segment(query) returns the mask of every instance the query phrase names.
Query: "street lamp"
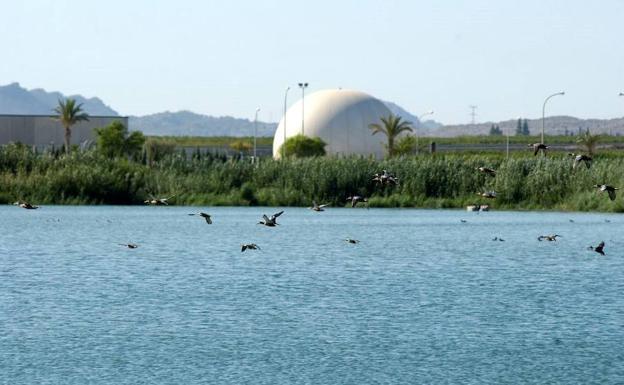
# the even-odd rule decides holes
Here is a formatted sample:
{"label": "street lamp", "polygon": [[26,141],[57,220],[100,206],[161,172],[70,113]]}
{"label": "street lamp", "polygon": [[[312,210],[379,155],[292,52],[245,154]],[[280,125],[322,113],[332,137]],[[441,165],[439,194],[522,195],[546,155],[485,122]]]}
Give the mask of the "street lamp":
{"label": "street lamp", "polygon": [[255,112],[254,123],[254,136],[253,163],[256,163],[257,149],[257,121],[258,113],[260,110],[260,108],[258,107]]}
{"label": "street lamp", "polygon": [[[422,126],[422,118],[428,115],[430,115],[434,114],[434,110],[430,110],[418,116],[419,123],[419,127]],[[418,132],[416,132],[416,149],[417,155],[419,152],[419,139]]]}
{"label": "street lamp", "polygon": [[285,144],[286,140],[287,114],[287,101],[288,91],[290,90],[290,86],[288,86],[285,91],[284,102],[284,112],[283,123],[284,121],[283,128],[283,140],[284,138],[282,145],[282,158],[285,159],[286,155],[286,151]]}
{"label": "street lamp", "polygon": [[304,106],[305,90],[308,86],[308,83],[306,82],[304,83],[298,83],[299,88],[301,88],[302,92],[302,123],[301,125],[302,135],[304,135]]}
{"label": "street lamp", "polygon": [[546,104],[550,98],[560,95],[565,95],[565,92],[561,91],[553,94],[549,96],[544,100],[542,114],[542,128],[541,139],[541,143],[544,144],[544,135],[545,115],[545,110]]}

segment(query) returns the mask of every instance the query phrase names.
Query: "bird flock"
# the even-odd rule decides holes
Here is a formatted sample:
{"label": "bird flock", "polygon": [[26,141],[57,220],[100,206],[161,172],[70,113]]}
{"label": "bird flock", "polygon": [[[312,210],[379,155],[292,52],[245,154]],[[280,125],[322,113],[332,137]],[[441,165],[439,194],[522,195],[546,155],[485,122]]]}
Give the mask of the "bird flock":
{"label": "bird flock", "polygon": [[[376,186],[382,187],[391,186],[399,186],[399,177],[383,169],[380,173],[373,173],[372,180]],[[569,153],[573,159],[572,170],[577,169],[582,163],[590,170],[593,160],[590,155]],[[280,211],[270,216],[264,214],[258,224],[268,227],[274,227],[278,226],[277,220],[285,211]],[[592,186],[602,193],[606,192],[611,201],[615,201],[617,188],[607,184],[597,184]],[[168,206],[170,201],[174,196],[159,198],[150,195],[150,198],[144,201],[145,205],[160,206]],[[368,208],[368,197],[353,194],[347,197],[346,201],[351,203],[352,209],[362,203]],[[544,156],[550,147],[542,143],[527,144],[533,149],[534,157],[541,151]],[[476,170],[490,177],[496,177],[496,169],[480,165]],[[558,234],[537,236],[538,241],[556,242],[562,236]],[[39,209],[40,207],[24,201],[18,201],[13,204],[23,209],[32,210]],[[212,225],[212,218],[210,214],[203,212],[187,214],[191,216],[198,216],[204,219],[207,224]],[[316,212],[323,212],[329,204],[319,204],[312,200],[312,205],[309,209]],[[605,256],[604,250],[605,244],[602,240],[597,246],[589,246],[588,249]],[[495,191],[476,192],[480,197],[488,199],[495,199],[497,195]],[[248,250],[260,250],[259,246],[254,243],[241,244],[241,252]],[[472,205],[473,211],[485,211],[489,210],[489,205]],[[139,245],[132,243],[121,243],[118,245],[131,249],[137,249]],[[343,241],[352,244],[358,244],[359,240],[348,238]],[[495,237],[492,241],[505,241],[499,237]],[[462,218],[461,223],[468,222]]]}

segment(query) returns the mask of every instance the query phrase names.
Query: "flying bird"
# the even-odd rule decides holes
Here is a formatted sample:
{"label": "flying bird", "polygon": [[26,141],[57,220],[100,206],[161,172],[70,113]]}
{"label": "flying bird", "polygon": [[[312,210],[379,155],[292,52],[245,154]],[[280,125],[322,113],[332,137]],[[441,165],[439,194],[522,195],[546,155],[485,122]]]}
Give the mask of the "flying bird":
{"label": "flying bird", "polygon": [[137,244],[130,243],[128,244],[120,244],[118,245],[126,247],[130,249],[135,249],[139,247]]}
{"label": "flying bird", "polygon": [[144,201],[145,204],[152,205],[157,205],[155,206],[162,205],[169,205],[168,200],[169,200],[174,197],[175,196],[173,196],[166,198],[156,198],[152,196],[151,195],[150,199]]}
{"label": "flying bird", "polygon": [[528,147],[532,147],[534,151],[534,156],[536,156],[540,149],[545,156],[546,151],[549,147],[542,143],[534,143],[532,144],[528,144]]}
{"label": "flying bird", "polygon": [[603,251],[605,245],[604,241],[601,241],[596,247],[590,246],[587,248],[594,251],[604,256],[605,255],[604,250]]}
{"label": "flying bird", "polygon": [[206,223],[208,224],[212,224],[211,216],[208,214],[204,212],[202,212],[195,214],[196,213],[189,214],[187,215],[192,216],[197,215],[205,219]]}
{"label": "flying bird", "polygon": [[558,240],[556,238],[561,236],[557,234],[553,234],[555,235],[544,235],[537,237],[538,241],[544,241],[542,240],[550,241],[554,241]]}
{"label": "flying bird", "polygon": [[313,201],[312,203],[312,207],[308,208],[314,211],[320,212],[325,210],[323,209],[328,206],[329,206],[329,204],[325,204],[319,205],[315,202],[317,201]]}
{"label": "flying bird", "polygon": [[353,195],[346,198],[347,201],[351,201],[351,206],[352,208],[356,206],[357,204],[361,202],[368,203],[368,198],[357,195]]}
{"label": "flying bird", "polygon": [[400,179],[398,178],[392,174],[387,172],[387,170],[382,170],[382,173],[375,173],[372,180],[376,182],[381,185],[385,185],[392,184],[397,185],[399,184],[398,180]]}
{"label": "flying bird", "polygon": [[570,153],[568,155],[574,158],[573,165],[573,169],[577,169],[576,168],[580,163],[584,163],[588,170],[591,166],[591,164],[593,160],[593,158],[587,155],[582,154],[578,154]]}
{"label": "flying bird", "polygon": [[265,215],[267,214],[263,214],[263,220],[257,223],[270,227],[274,227],[279,224],[276,221],[277,217],[278,217],[284,213],[284,211],[280,211],[280,212],[273,214],[270,218]]}
{"label": "flying bird", "polygon": [[248,244],[242,244],[241,247],[241,252],[243,252],[247,250],[247,249],[252,250],[256,250],[261,248],[257,245],[258,244],[252,243]]}
{"label": "flying bird", "polygon": [[601,185],[595,185],[592,187],[598,188],[600,192],[607,192],[610,200],[614,201],[616,198],[616,190],[620,190],[619,189],[612,186],[604,184]]}
{"label": "flying bird", "polygon": [[494,176],[496,175],[496,171],[494,169],[486,167],[478,167],[477,169],[478,171],[487,175]]}
{"label": "flying bird", "polygon": [[361,241],[354,239],[350,238],[346,238],[348,239],[344,239],[346,240],[344,241],[352,244],[356,244],[360,242]]}
{"label": "flying bird", "polygon": [[487,191],[489,192],[478,193],[476,194],[484,198],[492,199],[496,198],[496,192],[494,191]]}

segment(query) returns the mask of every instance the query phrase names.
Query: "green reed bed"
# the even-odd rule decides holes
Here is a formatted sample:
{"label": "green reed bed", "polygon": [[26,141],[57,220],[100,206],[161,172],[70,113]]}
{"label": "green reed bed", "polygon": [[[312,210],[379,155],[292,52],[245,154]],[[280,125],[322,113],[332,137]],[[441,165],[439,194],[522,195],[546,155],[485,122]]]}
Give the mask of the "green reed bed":
{"label": "green reed bed", "polygon": [[[5,146],[0,149],[0,203],[26,200],[38,204],[140,204],[151,195],[162,197],[175,196],[171,202],[180,205],[242,205],[309,206],[312,200],[337,206],[346,206],[346,197],[352,194],[370,196],[370,207],[406,207],[461,208],[469,204],[486,203],[497,209],[538,209],[624,212],[623,197],[618,196],[614,203],[591,187],[595,183],[608,183],[617,187],[624,187],[624,158],[618,153],[607,153],[596,157],[592,169],[582,166],[572,171],[572,160],[564,154],[556,154],[546,157],[517,154],[508,159],[502,154],[471,155],[453,154],[424,155],[380,161],[362,157],[294,159],[283,161],[264,159],[256,165],[240,160],[225,160],[210,156],[187,158],[179,154],[172,154],[150,165],[121,158],[111,159],[99,155],[96,151],[76,152],[70,155],[44,153],[39,154],[20,146]],[[377,187],[370,176],[386,168],[400,178],[400,186]],[[479,165],[497,169],[496,177],[487,176],[475,170]],[[497,199],[489,200],[479,197],[476,192],[497,191]]]}

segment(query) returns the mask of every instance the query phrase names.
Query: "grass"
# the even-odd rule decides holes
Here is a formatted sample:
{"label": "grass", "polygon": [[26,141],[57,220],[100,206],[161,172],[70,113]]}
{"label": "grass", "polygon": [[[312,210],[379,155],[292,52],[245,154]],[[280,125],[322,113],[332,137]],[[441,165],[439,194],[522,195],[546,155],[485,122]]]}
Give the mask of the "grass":
{"label": "grass", "polygon": [[[502,154],[457,154],[449,153],[400,158],[381,161],[363,157],[290,159],[282,161],[263,159],[256,165],[243,161],[205,155],[188,158],[176,152],[148,165],[123,158],[108,159],[94,151],[76,152],[68,156],[54,153],[36,153],[23,146],[11,145],[0,148],[0,203],[26,200],[38,204],[140,204],[151,196],[175,196],[172,203],[180,205],[236,205],[309,206],[312,200],[345,207],[347,195],[356,194],[370,196],[370,207],[403,207],[462,208],[469,204],[489,203],[494,209],[535,209],[624,212],[624,202],[620,196],[614,203],[593,188],[594,184],[608,183],[617,187],[624,187],[624,155],[616,151],[602,153],[597,156],[591,169],[582,167],[573,171],[571,159],[562,153],[535,157],[529,152],[518,152],[508,159]],[[400,178],[401,186],[377,187],[370,178],[372,174],[386,168]],[[480,165],[497,169],[496,178],[475,171]],[[494,190],[499,194],[495,200],[480,198],[476,192]]]}

